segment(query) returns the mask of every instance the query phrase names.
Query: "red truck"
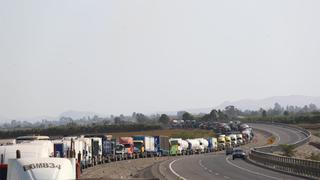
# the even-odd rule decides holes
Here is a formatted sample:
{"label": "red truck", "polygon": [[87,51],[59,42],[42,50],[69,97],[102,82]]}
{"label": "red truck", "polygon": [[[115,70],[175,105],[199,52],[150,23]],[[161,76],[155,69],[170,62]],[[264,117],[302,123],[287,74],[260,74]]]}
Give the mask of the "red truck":
{"label": "red truck", "polygon": [[134,147],[133,138],[131,137],[120,137],[119,140],[119,144],[123,145],[124,151],[124,152],[127,156],[128,157],[132,159],[133,158],[135,158],[134,153]]}

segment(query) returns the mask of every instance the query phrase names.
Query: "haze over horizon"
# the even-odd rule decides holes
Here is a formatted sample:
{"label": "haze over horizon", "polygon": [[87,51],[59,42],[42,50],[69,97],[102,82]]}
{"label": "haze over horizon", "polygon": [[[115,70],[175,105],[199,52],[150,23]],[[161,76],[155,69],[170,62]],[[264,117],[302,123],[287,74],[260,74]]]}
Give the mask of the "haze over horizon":
{"label": "haze over horizon", "polygon": [[34,117],[43,115],[54,116],[68,110],[89,111],[112,114],[123,114],[135,112],[152,112],[217,106],[224,102],[245,99],[260,99],[273,96],[302,95],[320,97],[320,84],[317,80],[320,75],[320,22],[319,1],[300,1],[296,0],[259,2],[253,1],[203,1],[199,2],[175,0],[153,1],[63,1],[31,0],[27,2],[15,0],[2,0],[0,5],[0,116],[9,118],[26,117]]}

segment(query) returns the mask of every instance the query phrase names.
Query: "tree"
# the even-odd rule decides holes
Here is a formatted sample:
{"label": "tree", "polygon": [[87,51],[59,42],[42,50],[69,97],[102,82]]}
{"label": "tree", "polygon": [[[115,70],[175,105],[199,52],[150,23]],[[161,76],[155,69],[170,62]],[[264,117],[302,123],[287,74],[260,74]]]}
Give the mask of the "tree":
{"label": "tree", "polygon": [[266,117],[267,115],[266,109],[265,111],[263,108],[262,113],[262,117]]}
{"label": "tree", "polygon": [[141,113],[137,113],[136,115],[136,119],[139,124],[143,124],[149,122],[147,121],[151,121],[150,120],[148,117]]}
{"label": "tree", "polygon": [[118,125],[119,124],[121,124],[121,118],[119,117],[115,117],[114,119],[114,123]]}
{"label": "tree", "polygon": [[168,115],[164,114],[162,114],[159,119],[158,121],[163,124],[166,125],[169,123],[170,119]]}
{"label": "tree", "polygon": [[185,120],[194,120],[194,118],[190,113],[186,112],[182,115],[182,119]]}
{"label": "tree", "polygon": [[229,105],[231,106],[227,106],[225,109],[225,113],[228,117],[232,118],[236,118],[241,112],[236,108],[234,107],[236,106]]}
{"label": "tree", "polygon": [[210,112],[209,116],[209,120],[212,121],[217,121],[218,117],[218,112],[214,109]]}

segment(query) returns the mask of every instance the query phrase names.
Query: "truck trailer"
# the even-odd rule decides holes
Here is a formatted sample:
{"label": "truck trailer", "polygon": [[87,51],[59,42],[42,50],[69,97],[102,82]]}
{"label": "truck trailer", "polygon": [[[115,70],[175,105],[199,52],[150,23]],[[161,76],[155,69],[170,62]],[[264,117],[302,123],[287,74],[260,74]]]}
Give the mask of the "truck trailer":
{"label": "truck trailer", "polygon": [[156,151],[156,155],[159,156],[168,156],[169,154],[170,149],[169,138],[168,136],[154,136]]}

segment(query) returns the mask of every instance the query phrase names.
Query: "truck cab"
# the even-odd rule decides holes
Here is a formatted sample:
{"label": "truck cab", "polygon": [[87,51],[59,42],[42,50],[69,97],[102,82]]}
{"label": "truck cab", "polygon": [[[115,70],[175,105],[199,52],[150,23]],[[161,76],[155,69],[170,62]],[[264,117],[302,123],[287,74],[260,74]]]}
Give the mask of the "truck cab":
{"label": "truck cab", "polygon": [[218,138],[218,146],[219,150],[224,150],[226,147],[226,136],[224,135],[220,135]]}
{"label": "truck cab", "polygon": [[234,134],[230,134],[229,136],[231,140],[231,144],[233,148],[234,147],[238,146],[237,140],[237,136]]}

